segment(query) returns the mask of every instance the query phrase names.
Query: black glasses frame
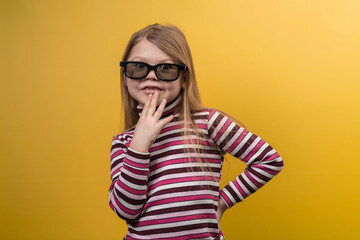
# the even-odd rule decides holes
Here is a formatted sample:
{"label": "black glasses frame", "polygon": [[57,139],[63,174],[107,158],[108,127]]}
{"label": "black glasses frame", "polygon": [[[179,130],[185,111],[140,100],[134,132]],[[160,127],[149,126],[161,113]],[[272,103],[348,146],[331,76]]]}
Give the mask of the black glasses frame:
{"label": "black glasses frame", "polygon": [[[180,74],[180,71],[184,70],[185,71],[187,70],[187,66],[186,65],[167,63],[162,63],[154,65],[151,65],[143,62],[133,61],[121,61],[120,64],[120,66],[124,68],[125,75],[129,78],[134,79],[143,79],[148,75],[151,70],[154,70],[155,74],[159,80],[166,81],[173,81],[177,80]],[[126,68],[128,63],[137,63],[145,65],[147,68],[147,70],[143,77],[132,77],[127,74],[127,72]],[[159,66],[163,66],[164,65],[171,66],[175,66],[178,68],[178,72],[176,78],[172,79],[165,79],[158,75],[157,70]]]}

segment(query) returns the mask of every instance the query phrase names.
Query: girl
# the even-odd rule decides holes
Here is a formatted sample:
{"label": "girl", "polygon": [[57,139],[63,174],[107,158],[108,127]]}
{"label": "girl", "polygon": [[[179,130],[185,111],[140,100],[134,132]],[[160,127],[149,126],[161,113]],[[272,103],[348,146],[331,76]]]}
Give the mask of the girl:
{"label": "girl", "polygon": [[[268,143],[251,133],[220,111],[202,106],[195,78],[191,53],[183,33],[175,26],[153,24],[135,33],[131,38],[124,52],[121,64],[121,85],[122,103],[125,111],[124,120],[126,131],[114,136],[111,147],[111,185],[109,189],[109,205],[116,214],[127,222],[128,231],[124,240],[136,239],[224,239],[219,223],[224,212],[253,193],[280,172],[283,166],[281,157]],[[235,179],[219,191],[219,187],[222,164],[225,153],[229,153],[245,162],[248,168]]]}

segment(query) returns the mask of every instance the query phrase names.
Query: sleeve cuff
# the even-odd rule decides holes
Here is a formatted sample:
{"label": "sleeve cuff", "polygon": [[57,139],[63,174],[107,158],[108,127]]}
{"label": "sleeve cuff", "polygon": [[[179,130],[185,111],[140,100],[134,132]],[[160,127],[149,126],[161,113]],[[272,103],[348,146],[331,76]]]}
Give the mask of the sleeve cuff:
{"label": "sleeve cuff", "polygon": [[150,157],[150,153],[146,152],[148,153],[139,152],[134,150],[129,147],[128,148],[127,154],[132,155],[130,156],[142,159],[146,159]]}
{"label": "sleeve cuff", "polygon": [[228,209],[232,207],[234,205],[230,200],[221,189],[220,193],[220,197],[224,202]]}

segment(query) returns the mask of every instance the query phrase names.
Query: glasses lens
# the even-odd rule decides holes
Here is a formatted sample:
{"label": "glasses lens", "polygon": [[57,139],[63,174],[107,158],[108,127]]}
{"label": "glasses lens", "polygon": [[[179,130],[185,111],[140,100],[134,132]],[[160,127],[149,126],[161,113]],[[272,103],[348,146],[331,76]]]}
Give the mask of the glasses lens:
{"label": "glasses lens", "polygon": [[178,67],[176,65],[168,64],[163,64],[159,66],[158,66],[157,70],[157,74],[163,79],[168,80],[173,80],[177,79],[179,71]]}
{"label": "glasses lens", "polygon": [[129,77],[138,78],[143,78],[145,77],[148,70],[147,66],[142,63],[128,63],[126,67],[126,73]]}

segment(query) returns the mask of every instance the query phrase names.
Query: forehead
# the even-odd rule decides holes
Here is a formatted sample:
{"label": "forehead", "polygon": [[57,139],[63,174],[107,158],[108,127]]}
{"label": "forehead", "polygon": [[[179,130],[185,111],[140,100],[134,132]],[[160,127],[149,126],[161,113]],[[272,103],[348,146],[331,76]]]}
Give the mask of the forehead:
{"label": "forehead", "polygon": [[131,50],[129,56],[128,61],[142,61],[150,64],[154,64],[168,62],[173,62],[173,61],[170,56],[169,56],[154,44],[146,39],[143,39],[134,46]]}

